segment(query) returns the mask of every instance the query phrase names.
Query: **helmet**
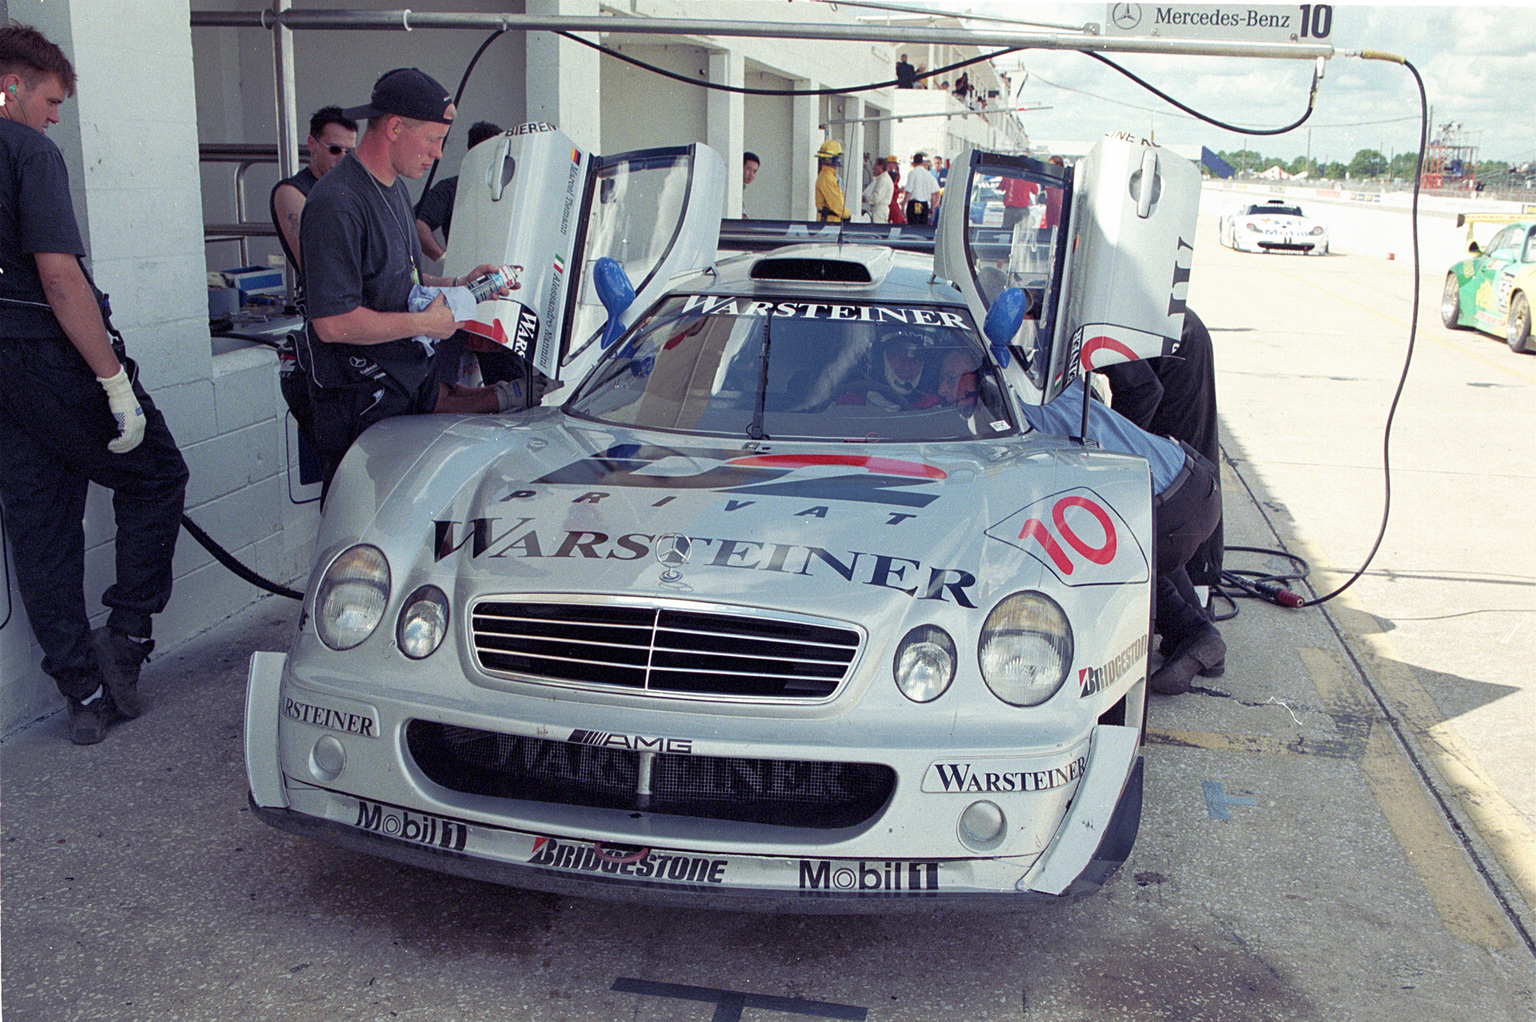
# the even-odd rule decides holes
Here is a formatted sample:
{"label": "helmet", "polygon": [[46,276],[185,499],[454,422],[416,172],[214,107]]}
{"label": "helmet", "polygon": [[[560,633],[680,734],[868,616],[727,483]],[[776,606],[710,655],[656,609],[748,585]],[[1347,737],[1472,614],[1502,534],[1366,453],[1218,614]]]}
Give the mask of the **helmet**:
{"label": "helmet", "polygon": [[881,369],[884,382],[899,395],[906,397],[915,393],[923,375],[925,364],[923,353],[925,349],[923,334],[908,330],[895,330],[883,336],[880,343]]}
{"label": "helmet", "polygon": [[843,148],[840,142],[834,139],[825,140],[816,154],[816,158],[820,160],[826,160],[839,159],[843,153]]}

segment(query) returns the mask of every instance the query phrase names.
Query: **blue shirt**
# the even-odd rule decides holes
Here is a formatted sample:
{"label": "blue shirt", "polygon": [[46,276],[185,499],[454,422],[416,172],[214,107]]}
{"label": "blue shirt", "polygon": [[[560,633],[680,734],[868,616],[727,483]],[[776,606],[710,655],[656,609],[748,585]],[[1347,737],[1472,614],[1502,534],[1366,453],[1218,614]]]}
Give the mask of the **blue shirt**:
{"label": "blue shirt", "polygon": [[[1161,495],[1167,491],[1184,467],[1186,457],[1183,449],[1176,441],[1144,431],[1099,400],[1089,400],[1088,437],[1105,449],[1137,455],[1146,459],[1151,467],[1154,494]],[[1084,381],[1079,378],[1068,385],[1058,397],[1044,405],[1024,404],[1022,412],[1032,428],[1044,433],[1062,436],[1076,436],[1081,426]]]}

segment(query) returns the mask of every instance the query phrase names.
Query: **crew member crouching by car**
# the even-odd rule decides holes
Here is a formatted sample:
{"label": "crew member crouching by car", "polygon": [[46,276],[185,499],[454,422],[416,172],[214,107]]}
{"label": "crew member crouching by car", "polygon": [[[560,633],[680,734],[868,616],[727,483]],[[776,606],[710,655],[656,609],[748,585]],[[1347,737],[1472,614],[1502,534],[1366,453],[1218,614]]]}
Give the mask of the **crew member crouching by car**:
{"label": "crew member crouching by car", "polygon": [[[1224,664],[1226,647],[1221,635],[1197,604],[1184,566],[1221,521],[1222,508],[1218,469],[1186,443],[1149,433],[1096,399],[1089,401],[1088,436],[1104,448],[1142,456],[1149,462],[1155,496],[1153,509],[1156,561],[1156,628],[1169,646],[1164,663],[1150,676],[1149,686],[1161,695],[1188,692],[1193,676]],[[1054,435],[1073,436],[1081,429],[1084,381],[1080,378],[1068,385],[1057,398],[1042,406],[1025,403],[1020,408],[1033,429]]]}

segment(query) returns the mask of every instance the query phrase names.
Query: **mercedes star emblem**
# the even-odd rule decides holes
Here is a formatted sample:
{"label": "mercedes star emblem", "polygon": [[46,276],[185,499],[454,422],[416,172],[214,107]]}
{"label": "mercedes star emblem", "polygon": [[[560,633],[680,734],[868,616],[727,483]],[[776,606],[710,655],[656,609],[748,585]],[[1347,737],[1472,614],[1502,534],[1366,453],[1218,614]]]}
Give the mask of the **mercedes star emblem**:
{"label": "mercedes star emblem", "polygon": [[661,576],[662,580],[668,582],[676,581],[682,577],[682,573],[678,569],[689,561],[691,550],[691,541],[685,536],[677,534],[666,534],[657,539],[654,552],[657,561],[666,569]]}

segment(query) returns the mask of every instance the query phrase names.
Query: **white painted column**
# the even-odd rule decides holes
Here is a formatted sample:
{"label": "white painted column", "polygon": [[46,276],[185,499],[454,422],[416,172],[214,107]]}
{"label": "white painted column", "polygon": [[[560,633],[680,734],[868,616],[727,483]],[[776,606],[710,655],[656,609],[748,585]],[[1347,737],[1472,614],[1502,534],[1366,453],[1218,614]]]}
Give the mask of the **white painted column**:
{"label": "white painted column", "polygon": [[[794,96],[792,100],[792,137],[789,172],[790,186],[790,201],[789,218],[793,220],[814,220],[816,216],[814,200],[815,181],[818,167],[815,157],[823,138],[818,117],[819,98],[814,96]],[[795,90],[807,90],[820,87],[811,81],[797,78],[792,84]]]}
{"label": "white painted column", "polygon": [[[552,124],[588,150],[597,151],[601,141],[600,72],[599,54],[595,50],[544,31],[527,32],[526,53],[526,115],[529,121],[542,121]],[[526,13],[531,16],[598,16],[598,0],[527,0]]]}
{"label": "white painted column", "polygon": [[185,1],[140,5],[63,0],[9,0],[11,20],[35,26],[66,52],[79,77],[78,92],[61,111],[61,123],[48,131],[68,164],[77,214],[97,285],[111,296],[114,325],[124,333],[149,385],[158,388],[207,378],[211,372],[189,3]]}
{"label": "white painted column", "polygon": [[[724,216],[734,218],[742,216],[743,187],[740,169],[744,144],[745,103],[742,93],[710,90],[707,97],[706,128],[706,143],[723,155],[727,168]],[[738,50],[720,50],[709,52],[708,79],[712,84],[741,88],[744,84],[744,60]]]}
{"label": "white painted column", "polygon": [[844,118],[851,122],[846,126],[847,134],[845,153],[845,199],[847,207],[853,214],[856,221],[861,220],[862,192],[865,186],[865,172],[867,164],[864,158],[866,132],[864,120],[865,103],[860,97],[847,97],[844,106]]}

